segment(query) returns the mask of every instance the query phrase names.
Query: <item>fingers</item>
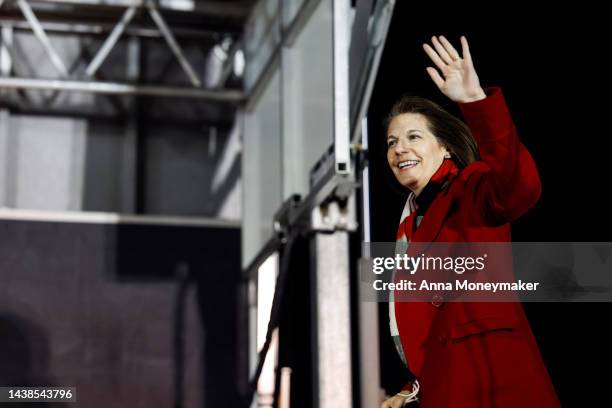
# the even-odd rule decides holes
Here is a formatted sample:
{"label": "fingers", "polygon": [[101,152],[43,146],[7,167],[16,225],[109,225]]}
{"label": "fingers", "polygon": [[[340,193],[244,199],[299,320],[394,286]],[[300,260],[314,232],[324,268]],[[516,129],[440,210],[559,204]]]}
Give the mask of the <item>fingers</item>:
{"label": "fingers", "polygon": [[446,68],[447,64],[441,59],[436,51],[431,48],[428,44],[424,44],[423,46],[424,50],[428,56],[429,56],[432,61],[438,68],[439,69],[444,72]]}
{"label": "fingers", "polygon": [[471,56],[468,43],[466,38],[465,36],[461,36],[460,42],[461,40],[463,58],[467,61],[471,63]]}
{"label": "fingers", "polygon": [[453,59],[449,53],[445,48],[435,36],[432,37],[432,42],[438,54],[446,64],[451,64],[453,61]]}
{"label": "fingers", "polygon": [[[423,47],[425,51],[435,65],[444,73],[447,66],[461,59],[460,55],[450,42],[443,36],[438,36],[440,37],[433,36],[431,40],[434,48],[433,48],[428,44],[424,44]],[[464,40],[462,40],[462,47],[464,43]],[[468,50],[468,56],[469,54],[469,48]]]}
{"label": "fingers", "polygon": [[461,58],[461,57],[457,51],[453,46],[444,36],[440,36],[439,38],[441,43],[444,47],[454,62],[454,60],[457,60]]}
{"label": "fingers", "polygon": [[427,67],[426,69],[432,80],[438,88],[442,88],[444,84],[444,80],[441,76],[437,70],[432,67]]}
{"label": "fingers", "polygon": [[423,44],[423,49],[438,69],[431,67],[427,67],[427,71],[432,80],[441,91],[448,84],[443,77],[448,77],[452,73],[458,73],[462,76],[466,71],[473,71],[473,65],[471,60],[471,56],[467,40],[463,35],[461,41],[463,59],[455,47],[443,36],[433,36],[431,40],[433,47],[428,44]]}

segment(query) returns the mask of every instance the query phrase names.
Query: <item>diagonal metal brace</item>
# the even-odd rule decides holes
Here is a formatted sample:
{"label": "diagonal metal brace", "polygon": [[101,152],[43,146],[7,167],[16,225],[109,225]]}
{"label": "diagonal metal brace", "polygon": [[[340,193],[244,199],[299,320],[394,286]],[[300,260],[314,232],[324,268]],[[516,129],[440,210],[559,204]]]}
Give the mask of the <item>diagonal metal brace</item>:
{"label": "diagonal metal brace", "polygon": [[187,60],[181,48],[174,37],[165,21],[154,4],[151,2],[147,2],[147,6],[149,13],[165,39],[169,47],[179,62],[194,87],[201,87],[201,82],[190,64]]}
{"label": "diagonal metal brace", "polygon": [[17,0],[17,3],[27,21],[30,25],[35,35],[41,43],[51,62],[63,78],[68,78],[68,71],[56,50],[52,45],[49,38],[40,23],[29,4],[24,0]]}
{"label": "diagonal metal brace", "polygon": [[93,59],[86,68],[85,73],[86,77],[92,77],[102,64],[117,42],[127,26],[134,16],[136,11],[136,7],[128,7],[123,15]]}

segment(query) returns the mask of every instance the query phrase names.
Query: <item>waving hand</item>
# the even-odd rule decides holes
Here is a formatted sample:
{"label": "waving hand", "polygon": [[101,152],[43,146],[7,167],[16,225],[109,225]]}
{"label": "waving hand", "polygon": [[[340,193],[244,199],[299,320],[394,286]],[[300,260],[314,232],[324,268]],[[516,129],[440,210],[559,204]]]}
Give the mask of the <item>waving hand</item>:
{"label": "waving hand", "polygon": [[485,98],[486,95],[480,85],[479,80],[472,61],[467,40],[464,36],[461,37],[462,53],[462,57],[444,36],[434,37],[432,39],[433,47],[428,44],[423,45],[424,50],[438,69],[431,67],[427,67],[427,71],[433,81],[443,94],[454,101],[463,103],[476,101]]}

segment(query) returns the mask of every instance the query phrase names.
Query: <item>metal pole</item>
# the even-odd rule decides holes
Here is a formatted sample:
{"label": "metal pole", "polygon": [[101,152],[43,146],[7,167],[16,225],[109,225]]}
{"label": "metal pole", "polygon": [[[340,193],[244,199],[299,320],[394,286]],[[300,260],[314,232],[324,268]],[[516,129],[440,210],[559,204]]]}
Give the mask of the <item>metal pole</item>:
{"label": "metal pole", "polygon": [[67,4],[72,5],[99,6],[122,7],[142,7],[143,3],[143,0],[31,0],[32,3],[37,4],[46,3]]}
{"label": "metal pole", "polygon": [[[124,137],[122,138],[121,173],[121,193],[120,204],[122,213],[135,213],[137,208],[137,194],[138,174],[139,164],[139,160],[145,160],[145,157],[139,157],[139,143],[142,143],[142,135],[140,134],[138,109],[139,110],[139,97],[129,97],[127,101],[126,111],[128,112],[127,121],[124,130]],[[129,81],[138,82],[141,70],[140,64],[141,46],[140,39],[136,37],[129,37],[127,47],[127,63],[126,76]]]}
{"label": "metal pole", "polygon": [[168,45],[172,51],[190,80],[194,87],[198,88],[201,87],[201,82],[193,69],[187,60],[182,50],[159,12],[152,3],[148,3],[148,9],[151,16],[157,26],[164,37]]}
{"label": "metal pole", "polygon": [[24,0],[17,0],[17,3],[26,19],[30,25],[35,35],[41,43],[51,62],[61,75],[64,78],[68,77],[68,71],[55,49],[52,45],[46,33],[42,27],[39,21],[33,12],[29,4]]}
{"label": "metal pole", "polygon": [[[337,231],[332,233],[316,233],[313,238],[314,250],[314,321],[314,355],[315,391],[313,401],[315,408],[352,408],[352,385],[350,303],[350,279],[348,237],[348,231]],[[312,213],[312,225],[315,230],[332,228],[345,222],[346,213],[341,210],[336,202],[332,202],[326,207],[316,207]]]}
{"label": "metal pole", "polygon": [[[364,300],[364,290],[372,290],[365,287],[359,279],[358,303],[359,325],[359,347],[361,407],[365,408],[379,406],[381,402],[379,393],[380,387],[379,335],[378,318],[378,303]],[[369,169],[366,162],[361,175],[362,195],[362,211],[360,223],[362,231],[362,241],[367,243],[371,242],[370,227]],[[364,117],[361,123],[362,144],[365,151],[368,152],[368,119]],[[371,255],[367,246],[368,251],[361,254],[362,258],[369,259]]]}
{"label": "metal pole", "polygon": [[334,149],[335,169],[337,174],[348,174],[350,171],[350,144],[349,146],[350,132],[349,89],[349,30],[348,25],[349,3],[343,0],[333,0],[333,64],[334,88],[333,92],[334,110]]}
{"label": "metal pole", "polygon": [[[8,207],[11,190],[10,185],[13,174],[10,164],[12,145],[10,142],[11,134],[9,126],[10,116],[10,110],[3,108],[0,111],[0,207]],[[1,26],[0,49],[0,76],[5,77],[10,76],[13,62],[9,49],[12,44],[13,38],[12,26]],[[4,90],[0,89],[0,96],[4,96],[9,92]]]}
{"label": "metal pole", "polygon": [[125,12],[120,20],[114,28],[98,52],[85,70],[85,75],[88,77],[92,77],[101,65],[117,42],[124,30],[135,14],[137,8],[133,7],[129,7]]}
{"label": "metal pole", "polygon": [[[365,117],[370,101],[382,56],[396,1],[397,0],[384,0],[386,1],[377,3],[377,7],[379,11],[375,13],[374,26],[370,41],[370,45],[373,49],[373,54],[371,64],[366,78],[364,78],[364,82],[359,84],[359,88],[363,90],[360,97],[353,98],[360,102],[358,103],[356,120]],[[356,123],[352,130],[351,143],[358,143],[361,134],[360,131],[359,123]]]}
{"label": "metal pole", "polygon": [[[194,1],[190,3],[184,2],[165,2],[159,6],[159,9],[177,12],[187,12],[198,15],[236,19],[243,19],[249,16],[250,8],[250,4],[246,1],[234,1],[220,0],[216,1],[208,0],[206,1]],[[82,6],[117,7],[138,7],[142,8],[147,0],[28,0],[35,5],[44,5],[49,3],[64,4],[78,6]]]}
{"label": "metal pole", "polygon": [[127,84],[108,82],[95,82],[60,80],[39,79],[29,78],[8,78],[2,77],[0,80],[0,88],[50,90],[59,90],[79,92],[87,92],[107,94],[134,95],[165,97],[190,98],[221,102],[225,102],[239,105],[244,102],[244,96],[243,92],[236,90],[210,90],[181,87],[156,86],[144,85],[140,86]]}
{"label": "metal pole", "polygon": [[[42,28],[48,33],[52,32],[65,34],[88,35],[99,35],[108,34],[113,30],[115,26],[103,23],[93,24],[69,23],[46,21],[40,22]],[[206,30],[183,28],[178,28],[174,27],[173,31],[176,37],[186,40],[199,42],[203,41],[210,42],[214,40],[218,37],[219,33],[214,31]],[[163,38],[158,28],[136,27],[128,27],[125,28],[124,33],[129,36],[136,36],[156,39]],[[21,19],[8,18],[2,21],[11,26],[16,30],[24,30],[31,31],[29,24]]]}
{"label": "metal pole", "polygon": [[13,31],[11,26],[2,26],[1,29],[0,61],[0,76],[7,77],[11,75],[11,73],[13,62],[11,54],[9,49],[12,45],[13,41]]}

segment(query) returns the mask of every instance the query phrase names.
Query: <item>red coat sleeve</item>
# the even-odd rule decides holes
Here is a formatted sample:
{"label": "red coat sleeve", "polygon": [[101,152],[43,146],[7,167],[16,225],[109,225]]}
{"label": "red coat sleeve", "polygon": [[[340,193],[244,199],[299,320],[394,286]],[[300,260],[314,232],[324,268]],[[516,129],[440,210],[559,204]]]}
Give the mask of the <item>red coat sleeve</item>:
{"label": "red coat sleeve", "polygon": [[474,165],[482,167],[482,171],[476,171],[478,176],[473,189],[475,204],[483,210],[483,217],[491,223],[497,225],[503,224],[517,219],[536,203],[541,193],[541,184],[537,169],[531,155],[519,139],[500,87],[486,88],[487,97],[480,101],[459,104],[466,121],[478,144],[481,160]]}

